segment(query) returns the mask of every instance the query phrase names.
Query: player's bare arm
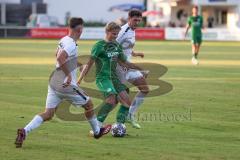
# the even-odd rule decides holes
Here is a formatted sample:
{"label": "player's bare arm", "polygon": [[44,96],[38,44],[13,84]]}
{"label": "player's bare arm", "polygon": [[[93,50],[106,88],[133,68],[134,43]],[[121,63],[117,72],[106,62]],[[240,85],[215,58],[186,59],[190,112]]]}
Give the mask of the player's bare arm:
{"label": "player's bare arm", "polygon": [[188,31],[191,26],[188,24],[187,24],[184,36],[184,38],[186,38]]}
{"label": "player's bare arm", "polygon": [[67,67],[67,65],[66,61],[68,57],[67,53],[65,52],[67,51],[61,50],[60,49],[57,55],[57,60],[59,64],[60,68],[65,74],[67,76],[67,80],[64,84],[63,82],[63,87],[65,87],[69,86],[72,80],[71,74],[70,73]]}
{"label": "player's bare arm", "polygon": [[90,58],[86,65],[85,64],[82,70],[78,79],[77,83],[79,86],[81,82],[84,77],[85,76],[86,76],[89,71],[94,63],[95,62],[94,59]]}
{"label": "player's bare arm", "polygon": [[134,52],[133,50],[132,55],[134,57],[139,57],[144,58],[144,53]]}
{"label": "player's bare arm", "polygon": [[122,66],[127,68],[134,69],[142,71],[142,68],[141,68],[133,63],[127,62],[129,61],[124,61],[118,60],[118,63]]}

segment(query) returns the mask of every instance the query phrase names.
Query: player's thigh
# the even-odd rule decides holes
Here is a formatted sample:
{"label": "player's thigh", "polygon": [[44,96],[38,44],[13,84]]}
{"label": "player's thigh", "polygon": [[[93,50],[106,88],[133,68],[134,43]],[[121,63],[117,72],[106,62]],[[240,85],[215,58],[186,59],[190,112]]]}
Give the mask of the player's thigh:
{"label": "player's thigh", "polygon": [[202,41],[202,36],[200,35],[196,37],[197,46],[199,47],[201,45]]}
{"label": "player's thigh", "polygon": [[105,103],[112,104],[110,105],[115,106],[118,102],[116,95],[117,96],[116,94],[110,94],[109,96],[105,98]]}
{"label": "player's thigh", "polygon": [[147,84],[146,79],[144,77],[140,77],[136,79],[134,79],[136,80],[129,82],[135,86],[142,92],[148,93],[149,92],[149,88]]}
{"label": "player's thigh", "polygon": [[118,95],[118,99],[120,103],[124,105],[129,107],[131,104],[131,100],[127,92],[124,90],[125,91],[121,91]]}
{"label": "player's thigh", "polygon": [[117,98],[119,102],[126,106],[130,106],[131,105],[131,101],[128,94],[126,90],[128,88],[123,84],[121,83],[119,79],[113,79],[112,81],[118,95]]}
{"label": "player's thigh", "polygon": [[53,90],[49,85],[48,87],[48,91],[46,101],[46,109],[54,109],[61,103],[62,99],[58,96],[57,92]]}
{"label": "player's thigh", "polygon": [[139,70],[129,70],[126,74],[126,79],[129,81],[133,81],[144,76],[143,75]]}
{"label": "player's thigh", "polygon": [[79,88],[75,88],[73,91],[73,93],[69,94],[70,93],[63,95],[63,98],[70,102],[73,105],[77,107],[81,106],[85,107],[84,106],[88,104],[90,105],[90,102],[88,101],[91,101],[89,96],[80,88],[78,87]]}
{"label": "player's thigh", "polygon": [[111,95],[116,95],[117,93],[117,92],[111,80],[107,79],[102,79],[100,80],[96,80],[96,84],[99,90],[103,95],[105,98],[109,97]]}
{"label": "player's thigh", "polygon": [[201,45],[202,41],[202,37],[200,36],[196,36],[192,37],[192,45],[194,48],[195,49],[196,49]]}
{"label": "player's thigh", "polygon": [[117,67],[116,72],[118,77],[122,84],[123,82],[123,84],[127,83],[126,75],[127,73],[127,68],[125,68],[121,66],[118,64]]}
{"label": "player's thigh", "polygon": [[117,93],[118,94],[123,91],[126,91],[127,87],[118,79],[114,78],[116,79],[112,79],[112,83]]}
{"label": "player's thigh", "polygon": [[93,104],[91,99],[89,99],[86,104],[82,105],[82,107],[86,110],[93,110]]}

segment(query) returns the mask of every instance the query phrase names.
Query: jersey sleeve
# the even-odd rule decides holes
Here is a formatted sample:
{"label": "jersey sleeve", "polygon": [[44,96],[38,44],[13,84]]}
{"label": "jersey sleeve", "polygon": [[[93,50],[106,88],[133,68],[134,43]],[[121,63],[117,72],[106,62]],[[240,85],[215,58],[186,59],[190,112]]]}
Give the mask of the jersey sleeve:
{"label": "jersey sleeve", "polygon": [[116,40],[120,45],[122,43],[124,39],[126,34],[124,34],[125,32],[126,31],[122,28],[119,33],[117,39]]}
{"label": "jersey sleeve", "polygon": [[93,47],[91,51],[91,57],[92,59],[96,59],[99,55],[101,52],[101,48],[97,42]]}
{"label": "jersey sleeve", "polygon": [[119,59],[124,62],[127,61],[127,57],[126,56],[123,52],[123,50],[121,46],[122,45],[119,45],[119,49],[120,51],[118,56],[118,60]]}
{"label": "jersey sleeve", "polygon": [[59,47],[60,45],[60,48],[64,50],[68,55],[68,56],[72,56],[74,54],[73,50],[74,51],[76,47],[76,44],[72,43],[66,43],[60,42]]}

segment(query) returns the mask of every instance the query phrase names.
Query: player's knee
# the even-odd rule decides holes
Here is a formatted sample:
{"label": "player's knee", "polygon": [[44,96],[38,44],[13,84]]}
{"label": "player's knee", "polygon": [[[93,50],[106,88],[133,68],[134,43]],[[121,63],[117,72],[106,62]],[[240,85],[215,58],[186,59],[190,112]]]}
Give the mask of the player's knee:
{"label": "player's knee", "polygon": [[109,96],[106,100],[106,103],[111,104],[113,106],[115,106],[118,102],[116,96],[117,95],[113,95]]}
{"label": "player's knee", "polygon": [[91,100],[89,100],[84,106],[83,104],[83,108],[88,111],[93,110],[93,104]]}
{"label": "player's knee", "polygon": [[40,115],[43,119],[44,121],[48,121],[52,119],[54,115],[54,112],[50,111],[47,111],[45,112]]}
{"label": "player's knee", "polygon": [[49,113],[48,113],[46,117],[46,120],[44,121],[48,121],[52,119],[54,115],[55,114]]}

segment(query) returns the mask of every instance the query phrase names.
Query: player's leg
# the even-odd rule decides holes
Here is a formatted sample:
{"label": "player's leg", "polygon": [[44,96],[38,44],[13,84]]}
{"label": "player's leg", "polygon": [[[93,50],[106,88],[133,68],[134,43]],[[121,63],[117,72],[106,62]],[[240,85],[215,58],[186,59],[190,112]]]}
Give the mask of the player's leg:
{"label": "player's leg", "polygon": [[113,78],[112,83],[115,89],[117,94],[118,94],[117,99],[117,100],[121,102],[120,108],[119,109],[117,113],[116,120],[119,123],[125,123],[126,118],[128,114],[129,109],[131,102],[130,98],[128,97],[128,93],[126,91],[127,87],[123,84],[121,83],[120,79],[114,79]]}
{"label": "player's leg", "polygon": [[114,94],[112,94],[108,96],[105,100],[99,107],[100,108],[97,114],[97,118],[99,122],[100,125],[102,125],[105,120],[110,112],[114,109],[118,102],[117,103],[116,95]]}
{"label": "player's leg", "polygon": [[38,128],[44,121],[48,121],[51,120],[54,115],[55,111],[55,108],[46,108],[44,112],[36,115],[24,128],[24,129],[26,133],[27,134],[28,134],[33,130],[36,128]]}
{"label": "player's leg", "polygon": [[[121,84],[126,84],[127,82],[126,76],[127,70],[128,69],[119,65],[117,65],[117,70],[118,80],[114,80],[114,85],[118,93],[120,93],[122,91],[126,90],[127,94],[129,93],[129,88],[128,88],[124,85]],[[126,103],[124,102],[123,101],[120,105],[120,107],[117,113],[116,117],[116,121],[119,123],[124,123],[127,115],[128,115],[129,107],[129,105],[123,103]]]}
{"label": "player's leg", "polygon": [[132,81],[130,81],[131,83],[139,89],[139,91],[136,95],[131,104],[129,111],[129,117],[134,119],[135,114],[137,110],[143,102],[145,97],[149,92],[149,88],[147,84],[146,79],[142,76]]}
{"label": "player's leg", "polygon": [[192,63],[196,65],[198,64],[197,55],[198,57],[197,49],[197,45],[195,40],[192,45]]}
{"label": "player's leg", "polygon": [[197,37],[196,50],[196,58],[198,56],[200,48],[202,41],[202,39],[200,35],[199,37]]}
{"label": "player's leg", "polygon": [[15,143],[17,148],[23,147],[22,146],[23,142],[28,134],[33,130],[37,128],[45,121],[46,121],[50,120],[53,116],[55,112],[55,108],[46,108],[45,112],[35,115],[33,119],[23,128],[18,129],[17,132],[17,137]]}
{"label": "player's leg", "polygon": [[98,80],[97,79],[96,84],[98,88],[103,94],[105,98],[104,102],[99,106],[99,110],[97,114],[97,118],[100,124],[102,124],[105,120],[109,113],[110,112],[111,112],[118,102],[116,97],[117,93],[111,81],[107,79],[103,80]]}
{"label": "player's leg", "polygon": [[37,128],[45,121],[52,120],[50,119],[54,116],[55,110],[57,106],[61,101],[61,100],[51,88],[49,86],[48,91],[48,93],[46,103],[46,108],[44,112],[36,115],[34,117],[24,128],[21,128],[17,130],[17,137],[15,143],[17,148],[22,147],[23,142],[28,134],[33,130]]}
{"label": "player's leg", "polygon": [[[105,100],[99,107],[97,113],[97,124],[102,128],[106,128],[106,130],[101,133],[105,134],[108,133],[110,131],[111,127],[111,125],[109,130],[108,131],[109,125],[107,125],[103,127],[103,123],[107,117],[110,111],[111,112],[117,104],[116,94],[112,94],[108,95],[108,97],[107,94],[105,92],[104,96],[106,96]],[[90,136],[94,136],[96,139],[96,135],[95,135],[93,130],[90,130]]]}
{"label": "player's leg", "polygon": [[118,110],[116,119],[117,123],[125,123],[127,119],[127,117],[129,113],[129,108],[131,104],[131,100],[126,90],[127,89],[120,91],[120,93],[118,95],[118,99],[121,104],[119,110]]}
{"label": "player's leg", "polygon": [[193,38],[192,43],[192,52],[193,56],[192,59],[192,63],[196,65],[200,62],[198,62],[198,57],[200,46],[201,46],[202,38],[201,36],[197,36]]}
{"label": "player's leg", "polygon": [[56,108],[58,105],[62,100],[51,87],[49,87],[46,101],[46,108],[44,112],[39,114],[35,116],[31,122],[24,127],[26,134],[30,133],[32,130],[38,127],[45,121],[51,120],[54,115]]}
{"label": "player's leg", "polygon": [[140,126],[135,120],[134,116],[136,112],[139,107],[143,102],[144,101],[144,97],[148,94],[149,90],[146,80],[142,73],[139,71],[131,71],[131,70],[126,74],[126,78],[128,81],[129,82],[135,86],[138,87],[139,91],[136,95],[132,102],[130,106],[128,117],[128,122],[130,122],[134,128],[141,128]]}
{"label": "player's leg", "polygon": [[72,92],[68,92],[67,94],[63,94],[61,97],[65,99],[75,106],[82,106],[85,110],[85,116],[89,123],[92,129],[92,133],[94,137],[95,138],[97,139],[106,134],[111,130],[111,125],[107,125],[103,127],[100,126],[98,122],[97,118],[94,112],[94,109],[93,104],[89,96],[80,88],[76,86],[72,86]]}
{"label": "player's leg", "polygon": [[198,57],[200,46],[200,44],[198,42],[196,45],[196,50],[195,48],[196,52],[195,50],[196,56],[196,60]]}
{"label": "player's leg", "polygon": [[110,132],[111,128],[111,125],[107,125],[103,127],[100,126],[96,117],[95,112],[94,114],[94,109],[93,104],[91,100],[87,100],[89,101],[84,105],[83,106],[84,110],[85,108],[85,115],[92,129],[94,137],[97,139],[106,134]]}

